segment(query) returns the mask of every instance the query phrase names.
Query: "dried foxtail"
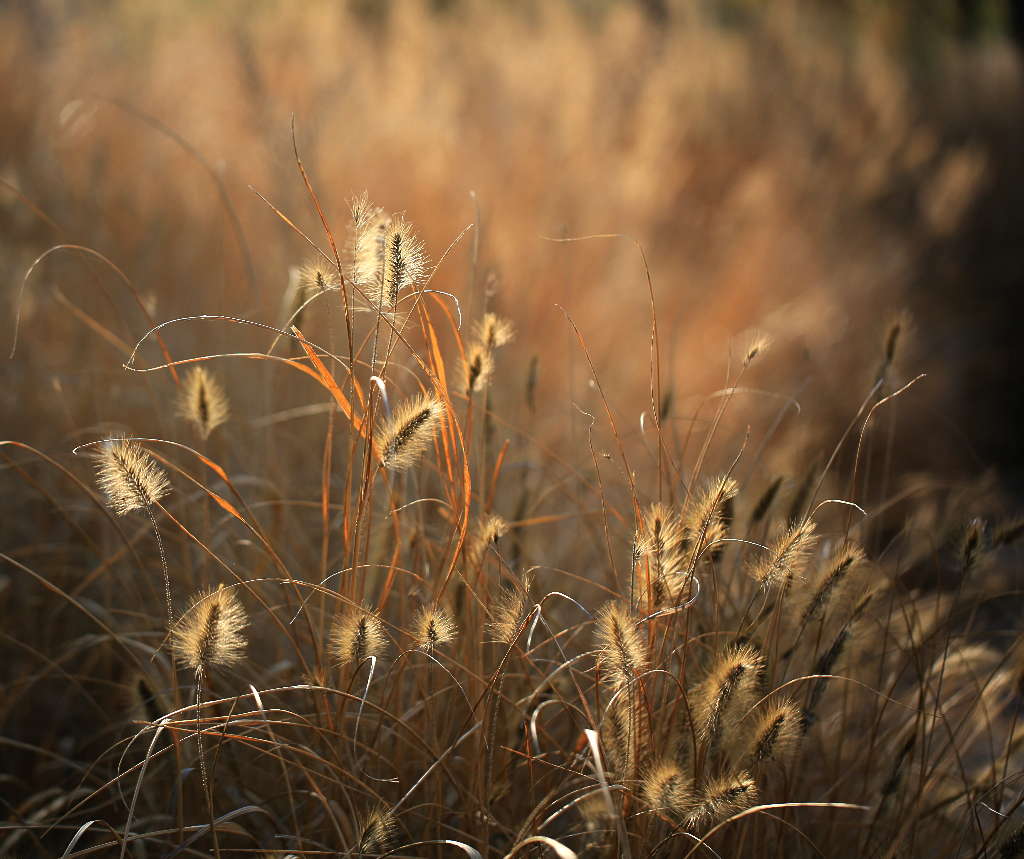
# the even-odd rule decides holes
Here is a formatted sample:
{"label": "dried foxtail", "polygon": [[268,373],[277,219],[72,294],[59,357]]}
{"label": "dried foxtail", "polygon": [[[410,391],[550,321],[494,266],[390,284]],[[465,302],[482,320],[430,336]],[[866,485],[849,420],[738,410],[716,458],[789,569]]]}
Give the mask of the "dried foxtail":
{"label": "dried foxtail", "polygon": [[169,573],[166,555],[157,520],[153,508],[171,489],[166,473],[136,441],[115,438],[103,442],[95,455],[99,486],[116,514],[123,515],[137,509],[145,510],[150,520],[160,559],[164,586],[168,628],[173,627],[173,612]]}

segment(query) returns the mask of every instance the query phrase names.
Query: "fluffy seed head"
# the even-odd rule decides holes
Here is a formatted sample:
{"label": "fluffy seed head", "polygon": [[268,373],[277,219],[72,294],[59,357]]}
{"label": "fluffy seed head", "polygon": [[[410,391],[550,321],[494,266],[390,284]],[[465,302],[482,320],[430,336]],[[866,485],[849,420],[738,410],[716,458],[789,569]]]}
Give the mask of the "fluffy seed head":
{"label": "fluffy seed head", "polygon": [[413,622],[413,635],[417,647],[430,651],[441,645],[447,644],[456,638],[458,631],[456,624],[446,609],[424,606],[419,612]]}
{"label": "fluffy seed head", "polygon": [[343,665],[353,661],[357,664],[370,657],[378,657],[386,650],[387,640],[381,620],[375,613],[363,608],[351,608],[335,621],[331,632],[330,643],[330,651],[337,663]]}
{"label": "fluffy seed head", "polygon": [[744,367],[748,366],[761,355],[763,355],[771,346],[771,338],[767,335],[760,333],[755,333],[752,337],[745,351],[743,363]]}
{"label": "fluffy seed head", "polygon": [[851,589],[847,586],[854,581],[855,573],[866,562],[863,550],[856,544],[847,541],[831,560],[817,586],[808,596],[800,617],[801,627],[825,614],[829,607]]}
{"label": "fluffy seed head", "polygon": [[719,658],[706,678],[697,688],[694,697],[693,718],[699,737],[710,745],[716,745],[726,730],[731,730],[756,698],[765,664],[763,656],[750,645],[741,645],[730,648]]}
{"label": "fluffy seed head", "polygon": [[485,556],[489,548],[509,531],[509,523],[498,514],[490,513],[483,516],[477,524],[467,542],[466,555],[467,562],[470,567],[476,567]]}
{"label": "fluffy seed head", "polygon": [[691,809],[694,803],[694,796],[690,783],[679,766],[673,761],[663,761],[651,769],[643,779],[643,790],[644,798],[653,810],[668,813],[678,817],[684,817]]}
{"label": "fluffy seed head", "polygon": [[370,812],[360,826],[358,852],[362,854],[377,854],[387,851],[393,843],[397,834],[398,826],[396,818],[392,810],[379,806]]}
{"label": "fluffy seed head", "polygon": [[635,540],[636,547],[640,557],[646,557],[649,567],[653,600],[655,605],[661,605],[672,600],[683,583],[685,569],[685,533],[678,513],[669,506],[660,502],[655,502],[647,510],[641,521]]}
{"label": "fluffy seed head", "polygon": [[228,401],[222,387],[214,376],[202,366],[196,366],[188,375],[182,387],[179,402],[179,413],[192,423],[200,437],[205,440],[215,428],[226,422],[229,416]]}
{"label": "fluffy seed head", "polygon": [[298,273],[300,293],[303,301],[323,291],[334,289],[338,288],[338,272],[333,266],[326,265],[322,259],[313,259],[301,266]]}
{"label": "fluffy seed head", "polygon": [[422,393],[401,403],[390,418],[382,422],[377,431],[380,448],[382,465],[386,468],[398,471],[407,469],[414,465],[430,444],[444,414],[444,405],[432,395]]}
{"label": "fluffy seed head", "polygon": [[532,587],[532,577],[525,575],[522,582],[514,582],[509,586],[503,586],[491,609],[491,618],[486,627],[493,641],[509,646],[516,640],[521,626],[526,616],[527,608],[530,602],[530,591]]}
{"label": "fluffy seed head", "polygon": [[753,806],[758,800],[758,792],[756,784],[748,772],[742,771],[735,775],[709,781],[700,792],[698,803],[687,816],[687,821],[692,825],[701,825],[719,821]]}
{"label": "fluffy seed head", "polygon": [[394,310],[402,291],[421,283],[426,275],[428,262],[422,241],[415,235],[411,226],[401,216],[385,214],[384,210],[371,204],[365,194],[352,203],[352,227],[353,241],[350,277],[353,284],[362,292],[372,309]]}
{"label": "fluffy seed head", "polygon": [[490,351],[505,345],[514,339],[514,328],[511,322],[488,311],[474,326],[474,336],[477,342],[483,346],[486,350]]}
{"label": "fluffy seed head", "polygon": [[[699,558],[713,558],[716,552],[707,548],[726,535],[727,521],[731,514],[731,503],[738,491],[738,484],[733,478],[723,475],[714,479],[699,493],[689,503],[683,513],[684,528],[692,545],[692,558],[694,562]],[[716,544],[715,549],[725,544]]]}
{"label": "fluffy seed head", "polygon": [[802,735],[802,717],[800,709],[790,700],[784,700],[773,705],[760,716],[755,729],[752,756],[754,763],[770,760],[784,761],[794,752]]}
{"label": "fluffy seed head", "polygon": [[595,637],[605,678],[613,688],[618,688],[632,681],[649,664],[646,645],[636,628],[635,620],[624,605],[614,602],[608,602],[598,612],[596,618]]}
{"label": "fluffy seed head", "polygon": [[133,510],[144,508],[156,503],[170,491],[170,485],[165,473],[145,450],[136,442],[123,439],[112,439],[99,446],[99,451],[96,455],[96,463],[99,486],[106,496],[111,507],[117,515],[123,515]]}
{"label": "fluffy seed head", "polygon": [[205,672],[212,667],[229,666],[242,660],[247,642],[243,632],[248,623],[247,615],[234,591],[220,586],[215,590],[201,591],[192,598],[190,606],[179,620],[171,634],[172,649],[182,663],[198,672]]}
{"label": "fluffy seed head", "polygon": [[804,520],[794,525],[771,544],[768,553],[757,559],[751,569],[751,574],[765,588],[776,586],[786,591],[794,578],[800,578],[816,541],[814,521]]}
{"label": "fluffy seed head", "polygon": [[463,370],[467,394],[471,394],[485,389],[489,385],[494,369],[494,362],[492,351],[479,341],[473,341],[467,349],[464,357]]}

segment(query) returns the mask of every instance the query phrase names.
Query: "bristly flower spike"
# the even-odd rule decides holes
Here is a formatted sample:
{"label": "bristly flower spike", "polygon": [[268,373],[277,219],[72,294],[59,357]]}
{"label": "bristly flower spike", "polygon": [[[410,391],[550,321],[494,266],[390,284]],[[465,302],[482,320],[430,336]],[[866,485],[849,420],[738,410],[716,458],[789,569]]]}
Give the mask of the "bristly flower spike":
{"label": "bristly flower spike", "polygon": [[182,388],[179,401],[179,413],[193,425],[201,438],[205,441],[214,429],[226,422],[229,416],[228,401],[222,387],[214,376],[203,367],[197,366],[188,375]]}
{"label": "bristly flower spike", "polygon": [[421,394],[399,404],[392,416],[381,424],[377,434],[383,467],[397,471],[408,469],[416,463],[427,448],[440,424],[445,411],[441,402],[432,395]]}

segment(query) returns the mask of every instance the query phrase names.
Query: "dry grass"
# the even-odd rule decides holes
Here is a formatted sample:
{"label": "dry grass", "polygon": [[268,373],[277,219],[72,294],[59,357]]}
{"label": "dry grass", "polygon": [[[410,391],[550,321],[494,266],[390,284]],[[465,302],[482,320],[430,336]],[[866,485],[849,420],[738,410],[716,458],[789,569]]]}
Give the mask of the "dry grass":
{"label": "dry grass", "polygon": [[[397,5],[388,19],[318,3],[233,18],[231,9],[113,6],[135,55],[123,64],[103,61],[125,49],[88,10],[61,20],[59,60],[27,17],[7,10],[0,58],[48,79],[31,104],[12,96],[11,119],[37,146],[8,137],[9,257],[22,329],[6,395],[21,403],[3,445],[5,693],[0,705],[6,855],[806,856],[1017,855],[1021,848],[1021,653],[1014,564],[1020,531],[992,480],[956,481],[917,440],[944,399],[941,364],[923,380],[906,321],[867,304],[883,295],[896,301],[921,236],[886,225],[876,210],[904,182],[920,190],[923,231],[954,234],[984,176],[984,154],[915,121],[908,81],[867,20],[837,60],[832,23],[788,5],[736,25],[681,11],[664,27],[619,3],[589,17],[554,3],[515,12],[467,2],[451,13]],[[642,237],[643,250],[613,238],[548,242],[614,228]],[[69,98],[82,74],[98,69],[93,92]],[[73,446],[100,452],[99,482]],[[286,103],[300,114],[292,140]]]}

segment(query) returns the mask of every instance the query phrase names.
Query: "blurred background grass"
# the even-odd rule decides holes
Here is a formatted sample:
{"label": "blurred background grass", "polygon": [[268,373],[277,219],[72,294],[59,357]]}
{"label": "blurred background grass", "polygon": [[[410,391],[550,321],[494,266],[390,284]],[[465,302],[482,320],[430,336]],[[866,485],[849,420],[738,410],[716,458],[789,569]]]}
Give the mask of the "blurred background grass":
{"label": "blurred background grass", "polygon": [[[899,463],[909,471],[941,459],[970,473],[994,467],[1019,487],[1022,402],[1011,371],[1021,303],[1021,66],[1015,39],[1021,28],[1021,4],[1010,2],[624,2],[371,2],[63,3],[29,0],[0,5],[0,243],[9,332],[23,275],[36,256],[59,241],[84,245],[106,254],[137,285],[157,321],[187,314],[229,313],[278,324],[289,271],[309,250],[252,191],[263,194],[319,242],[322,233],[295,166],[290,127],[334,230],[343,233],[347,198],[361,190],[416,222],[435,258],[472,221],[480,228],[446,260],[437,285],[461,295],[471,316],[486,284],[490,302],[532,334],[511,371],[523,380],[535,351],[542,396],[577,399],[587,383],[556,302],[580,323],[617,405],[633,415],[645,406],[648,308],[643,265],[630,241],[602,239],[563,245],[544,239],[619,232],[642,243],[650,262],[665,345],[665,377],[683,393],[708,392],[721,382],[729,342],[755,326],[774,335],[780,356],[765,387],[806,397],[822,438],[848,418],[847,385],[867,389],[893,315],[908,308],[916,324],[905,372],[930,372]],[[79,256],[55,254],[38,269],[26,288],[18,360],[3,364],[0,394],[7,435],[52,444],[103,418],[143,428],[150,395],[120,369],[125,350],[150,326],[108,270]],[[262,347],[264,341],[238,328],[177,329],[170,337],[180,354]],[[580,419],[567,405],[533,427],[538,438]],[[249,367],[226,366],[234,390],[260,383]],[[100,336],[82,314],[102,324],[112,336]]]}

